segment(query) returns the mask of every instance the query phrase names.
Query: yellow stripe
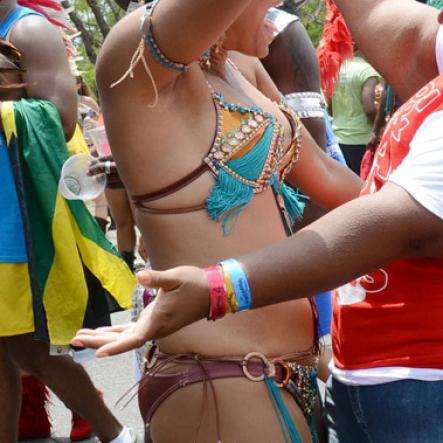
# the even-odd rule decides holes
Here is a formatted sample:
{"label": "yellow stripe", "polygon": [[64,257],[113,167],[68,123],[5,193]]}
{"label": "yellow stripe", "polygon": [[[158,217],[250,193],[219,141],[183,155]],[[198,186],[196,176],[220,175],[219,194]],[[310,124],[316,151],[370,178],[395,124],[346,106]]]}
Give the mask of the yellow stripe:
{"label": "yellow stripe", "polygon": [[[55,207],[52,230],[55,249],[54,262],[49,275],[45,289],[44,302],[47,318],[49,335],[51,343],[60,345],[69,343],[76,331],[82,327],[88,296],[88,291],[84,279],[84,275],[81,260],[123,308],[130,308],[136,280],[122,259],[113,255],[82,235],[76,222],[64,198],[58,193]],[[81,257],[77,254],[72,251],[80,251]]]}
{"label": "yellow stripe", "polygon": [[82,327],[88,299],[88,289],[84,279],[84,273],[80,257],[77,251],[76,240],[72,228],[72,222],[69,209],[65,200],[58,194],[53,216],[52,233],[55,253],[51,269],[44,289],[44,305],[46,313],[50,342],[59,345],[68,344],[78,329]]}
{"label": "yellow stripe", "polygon": [[81,153],[86,154],[90,154],[87,144],[79,124],[77,124],[75,130],[74,134],[71,139],[67,144],[68,149],[68,153],[70,156],[72,155]]}
{"label": "yellow stripe", "polygon": [[27,263],[0,263],[0,336],[11,336],[28,333],[34,331],[34,323],[32,303],[32,295]]}
{"label": "yellow stripe", "polygon": [[2,102],[1,107],[1,115],[2,123],[5,135],[7,144],[9,145],[11,138],[13,134],[17,135],[16,130],[15,114],[14,107],[14,102],[9,101],[7,102]]}

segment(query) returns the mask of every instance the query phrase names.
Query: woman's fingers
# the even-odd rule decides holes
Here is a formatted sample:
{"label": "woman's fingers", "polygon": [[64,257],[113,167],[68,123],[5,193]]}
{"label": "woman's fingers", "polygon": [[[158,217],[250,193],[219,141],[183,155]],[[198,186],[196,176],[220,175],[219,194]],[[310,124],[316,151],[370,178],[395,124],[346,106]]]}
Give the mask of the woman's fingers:
{"label": "woman's fingers", "polygon": [[157,288],[157,289],[161,288],[166,291],[170,291],[176,289],[182,282],[176,277],[178,277],[174,269],[166,271],[142,271],[136,274],[140,284],[146,287]]}
{"label": "woman's fingers", "polygon": [[111,326],[100,327],[96,329],[97,331],[114,332],[122,332],[134,326],[134,323],[132,322],[130,323],[122,324]]}
{"label": "woman's fingers", "polygon": [[104,345],[105,345],[118,339],[118,338],[121,333],[104,332],[100,334],[77,334],[75,338],[70,342],[75,346],[97,349]]}
{"label": "woman's fingers", "polygon": [[98,349],[96,353],[97,357],[106,357],[119,354],[130,351],[143,346],[146,340],[134,333],[131,333],[126,335],[122,334],[117,340],[107,343]]}
{"label": "woman's fingers", "polygon": [[[104,357],[114,355],[135,349],[143,345],[146,341],[145,334],[135,329],[136,323],[126,324],[100,328],[94,330],[88,329],[79,330],[71,343],[75,346],[97,349],[96,357]],[[149,323],[147,328],[149,331]]]}

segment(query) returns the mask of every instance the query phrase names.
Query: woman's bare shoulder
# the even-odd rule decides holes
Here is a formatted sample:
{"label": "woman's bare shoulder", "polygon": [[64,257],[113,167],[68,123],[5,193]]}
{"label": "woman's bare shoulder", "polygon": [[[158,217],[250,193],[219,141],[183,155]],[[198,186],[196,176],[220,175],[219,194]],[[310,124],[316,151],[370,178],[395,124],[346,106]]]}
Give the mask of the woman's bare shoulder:
{"label": "woman's bare shoulder", "polygon": [[140,42],[142,35],[140,29],[141,20],[144,15],[144,8],[141,7],[123,18],[113,27],[104,42],[97,59],[96,70],[97,82],[99,89],[106,87],[120,78],[127,70],[130,64],[131,58]]}

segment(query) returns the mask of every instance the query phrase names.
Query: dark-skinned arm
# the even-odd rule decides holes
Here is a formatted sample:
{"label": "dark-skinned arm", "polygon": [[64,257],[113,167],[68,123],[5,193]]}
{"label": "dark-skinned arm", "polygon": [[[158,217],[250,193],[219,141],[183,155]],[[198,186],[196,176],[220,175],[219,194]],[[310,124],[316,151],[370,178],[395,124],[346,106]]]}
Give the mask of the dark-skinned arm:
{"label": "dark-skinned arm", "polygon": [[347,23],[356,42],[368,61],[386,80],[393,88],[401,99],[405,101],[427,83],[438,75],[435,57],[435,44],[438,27],[438,10],[429,6],[419,3],[413,0],[335,0]]}
{"label": "dark-skinned arm", "polygon": [[[443,221],[423,207],[402,188],[394,184],[387,184],[377,193],[356,199],[334,210],[288,239],[240,258],[248,277],[252,295],[252,309],[309,296],[340,286],[354,279],[394,261],[419,257],[435,257],[443,255]],[[97,355],[104,356],[124,352],[139,346],[149,339],[164,337],[196,321],[206,317],[209,309],[209,291],[205,271],[195,267],[180,267],[165,271],[142,272],[138,278],[142,284],[160,289],[156,300],[144,310],[137,323],[95,330],[80,330],[73,344],[99,348]]]}
{"label": "dark-skinned arm", "polygon": [[387,184],[382,190],[374,194],[356,199],[338,208],[300,232],[287,241],[281,242],[259,252],[247,255],[241,259],[250,279],[254,308],[295,298],[310,296],[343,284],[394,261],[416,257],[427,257],[443,255],[443,221],[415,201],[405,190],[394,184]]}
{"label": "dark-skinned arm", "polygon": [[20,64],[24,71],[22,75],[23,81],[26,85],[26,97],[47,100],[53,103],[59,111],[66,139],[70,139],[74,133],[77,117],[77,103],[75,81],[70,71],[66,50],[59,30],[57,29],[44,18],[34,15],[30,15],[19,21],[14,27],[10,37],[11,42],[19,49],[22,55]]}
{"label": "dark-skinned arm", "polygon": [[[320,75],[318,61],[316,51],[304,26],[300,21],[293,21],[274,39],[269,49],[269,55],[262,62],[265,68],[276,84],[279,90],[284,94],[309,91],[321,93],[320,84]],[[304,125],[319,146],[324,150],[326,149],[326,142],[325,125],[323,119],[313,118],[307,118],[302,121]]]}

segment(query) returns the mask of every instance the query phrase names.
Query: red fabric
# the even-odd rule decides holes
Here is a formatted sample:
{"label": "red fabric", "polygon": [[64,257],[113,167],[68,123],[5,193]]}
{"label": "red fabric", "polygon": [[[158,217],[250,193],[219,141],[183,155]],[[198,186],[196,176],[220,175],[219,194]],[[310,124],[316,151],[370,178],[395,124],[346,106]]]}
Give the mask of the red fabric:
{"label": "red fabric", "polygon": [[44,384],[34,377],[30,375],[22,376],[22,400],[19,424],[19,440],[26,439],[46,438],[50,437],[51,431],[51,426],[48,413],[46,407],[49,396],[48,390]]}
{"label": "red fabric", "polygon": [[[441,318],[443,310],[443,257],[438,258],[422,258],[397,262],[383,267],[336,290],[334,300],[334,313],[332,330],[335,365],[343,369],[358,369],[393,366],[443,369],[443,324]],[[411,142],[421,124],[431,113],[443,110],[443,75],[431,82],[400,108],[390,121],[384,136],[375,154],[374,163],[362,192],[363,195],[379,191],[389,179],[393,171],[399,167],[409,152]]]}
{"label": "red fabric", "polygon": [[331,97],[334,91],[335,83],[339,76],[340,68],[343,62],[353,56],[354,43],[352,37],[343,17],[337,7],[332,0],[325,0],[326,12],[322,41],[317,51],[320,67],[321,83],[322,89],[327,100]]}
{"label": "red fabric", "polygon": [[79,416],[73,412],[72,415],[72,426],[70,434],[70,440],[73,442],[80,441],[84,440],[88,438],[93,434],[93,430],[91,426]]}
{"label": "red fabric", "polygon": [[48,8],[57,11],[62,11],[63,8],[58,2],[50,0],[18,0],[18,4],[21,6],[30,8],[42,14],[53,24],[59,27],[67,29],[65,25],[49,16],[47,12],[46,12],[44,8]]}
{"label": "red fabric", "polygon": [[367,149],[362,159],[360,169],[360,177],[364,180],[366,180],[370,172],[374,159],[374,153],[369,149]]}

